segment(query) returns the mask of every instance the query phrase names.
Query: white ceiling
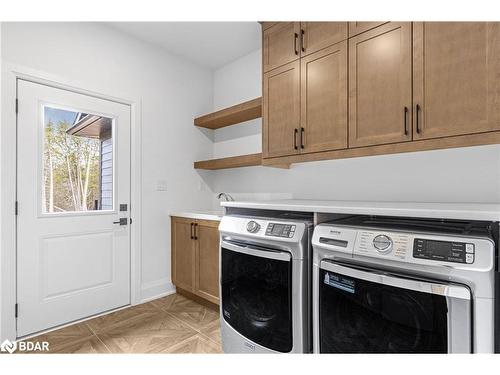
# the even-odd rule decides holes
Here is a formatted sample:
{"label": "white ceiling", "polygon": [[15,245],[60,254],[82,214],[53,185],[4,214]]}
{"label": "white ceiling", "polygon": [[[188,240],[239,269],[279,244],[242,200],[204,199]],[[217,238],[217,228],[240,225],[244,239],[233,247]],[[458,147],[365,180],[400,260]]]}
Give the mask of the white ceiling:
{"label": "white ceiling", "polygon": [[256,22],[111,22],[107,24],[125,33],[163,48],[168,51],[177,55],[182,56],[200,65],[213,69],[220,67],[261,47],[260,25]]}

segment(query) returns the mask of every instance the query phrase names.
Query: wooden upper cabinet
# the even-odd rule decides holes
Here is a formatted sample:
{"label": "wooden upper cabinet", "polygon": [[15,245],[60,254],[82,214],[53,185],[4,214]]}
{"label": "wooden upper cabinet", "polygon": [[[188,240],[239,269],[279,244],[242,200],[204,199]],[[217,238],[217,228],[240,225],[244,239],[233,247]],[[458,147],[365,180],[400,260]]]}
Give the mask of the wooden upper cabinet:
{"label": "wooden upper cabinet", "polygon": [[264,74],[263,81],[263,157],[274,157],[290,155],[299,153],[300,101],[300,61],[297,60],[278,68]]}
{"label": "wooden upper cabinet", "polygon": [[301,34],[300,39],[301,55],[302,57],[318,51],[322,49],[347,39],[347,22],[301,22]]}
{"label": "wooden upper cabinet", "polygon": [[260,22],[263,31],[266,30],[274,25],[279,22],[273,21],[260,21],[259,24]]}
{"label": "wooden upper cabinet", "polygon": [[172,219],[171,231],[172,241],[171,251],[172,253],[172,281],[177,286],[188,291],[193,291],[194,287],[194,278],[195,242],[192,237],[193,229],[193,221],[189,219],[174,217]]}
{"label": "wooden upper cabinet", "polygon": [[264,30],[263,31],[263,39],[262,43],[263,47],[263,71],[266,72],[300,58],[300,22],[279,22]]}
{"label": "wooden upper cabinet", "polygon": [[218,304],[219,302],[219,233],[218,229],[219,221],[205,221],[199,220],[196,224],[196,235],[197,239],[196,254],[196,269],[195,273],[196,277],[195,288],[195,292],[199,295],[212,302]]}
{"label": "wooden upper cabinet", "polygon": [[388,22],[377,22],[369,21],[371,22],[361,21],[352,21],[354,22],[349,22],[349,37],[352,37],[364,32],[365,32],[381,25]]}
{"label": "wooden upper cabinet", "polygon": [[355,147],[375,145],[407,141],[411,140],[411,112],[412,102],[411,81],[412,77],[411,62],[411,23],[395,23],[391,22],[357,36],[349,40],[349,147]]}
{"label": "wooden upper cabinet", "polygon": [[[476,22],[419,22],[414,24],[413,37],[414,73],[413,77],[414,93],[414,139],[425,139],[500,130],[500,23]],[[420,109],[417,114],[416,108],[417,104]]]}
{"label": "wooden upper cabinet", "polygon": [[347,41],[341,42],[301,59],[301,126],[301,152],[316,152],[347,148]]}

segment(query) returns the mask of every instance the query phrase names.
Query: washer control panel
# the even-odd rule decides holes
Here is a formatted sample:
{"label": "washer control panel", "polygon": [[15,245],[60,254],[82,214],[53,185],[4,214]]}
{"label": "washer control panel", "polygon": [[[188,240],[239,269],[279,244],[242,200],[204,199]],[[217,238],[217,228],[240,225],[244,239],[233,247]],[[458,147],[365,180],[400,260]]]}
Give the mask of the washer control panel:
{"label": "washer control panel", "polygon": [[413,257],[417,258],[444,261],[448,262],[463,263],[469,264],[474,263],[475,249],[474,244],[470,243],[445,241],[433,240],[418,238],[414,238]]}
{"label": "washer control panel", "polygon": [[291,238],[293,237],[296,230],[296,225],[290,224],[280,223],[276,223],[270,222],[267,226],[265,234],[266,236],[279,237]]}
{"label": "washer control panel", "polygon": [[399,233],[393,233],[370,231],[359,231],[358,234],[355,247],[354,252],[362,255],[375,256],[383,255],[385,257],[401,259],[405,259],[408,252],[411,253],[411,242],[409,237],[407,234]]}
{"label": "washer control panel", "polygon": [[[326,223],[317,225],[314,230],[312,241],[315,256],[319,255],[323,257],[346,257],[366,261],[368,256],[380,264],[390,262],[391,266],[398,267],[398,261],[402,268],[409,263],[434,267],[446,267],[467,270],[488,270],[495,266],[495,243],[491,238],[443,234],[435,233],[392,231],[383,229],[336,225]],[[441,268],[439,274],[443,273]]]}

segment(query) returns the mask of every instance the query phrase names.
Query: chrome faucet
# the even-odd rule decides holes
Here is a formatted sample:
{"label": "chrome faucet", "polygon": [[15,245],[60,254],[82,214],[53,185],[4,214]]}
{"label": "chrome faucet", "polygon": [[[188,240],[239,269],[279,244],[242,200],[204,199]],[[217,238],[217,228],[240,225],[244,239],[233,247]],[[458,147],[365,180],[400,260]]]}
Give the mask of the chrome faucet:
{"label": "chrome faucet", "polygon": [[217,199],[218,199],[224,198],[225,201],[234,201],[234,198],[230,195],[224,192],[222,192],[217,195]]}

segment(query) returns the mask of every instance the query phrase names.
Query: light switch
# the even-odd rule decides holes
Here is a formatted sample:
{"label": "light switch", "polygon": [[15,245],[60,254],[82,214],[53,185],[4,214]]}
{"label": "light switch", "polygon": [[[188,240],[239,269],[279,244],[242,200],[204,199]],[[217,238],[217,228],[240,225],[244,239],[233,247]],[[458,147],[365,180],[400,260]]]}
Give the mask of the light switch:
{"label": "light switch", "polygon": [[165,180],[158,180],[156,184],[156,190],[159,191],[167,191],[167,181]]}

